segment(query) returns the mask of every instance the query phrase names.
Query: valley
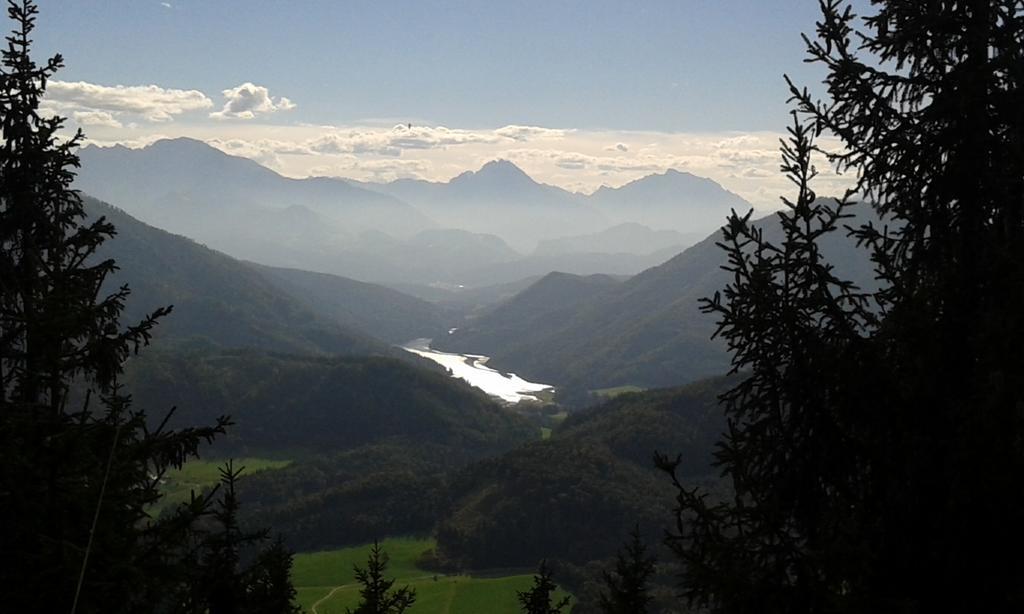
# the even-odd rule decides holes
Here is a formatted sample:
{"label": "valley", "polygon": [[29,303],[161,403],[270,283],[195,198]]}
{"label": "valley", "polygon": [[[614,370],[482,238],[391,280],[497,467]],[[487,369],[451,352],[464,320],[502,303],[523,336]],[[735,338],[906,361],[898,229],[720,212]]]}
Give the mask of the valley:
{"label": "valley", "polygon": [[1024,612],[1024,506],[1011,495],[1024,491],[1024,14],[1022,0],[753,2],[530,0],[511,2],[259,2],[7,0],[0,78],[0,589],[4,611],[97,614],[840,614],[871,612]]}
{"label": "valley", "polygon": [[[178,175],[179,187],[191,186],[190,207],[215,198],[228,216],[248,216],[229,241],[214,222],[199,228],[171,225],[185,237],[136,220],[128,210],[159,224],[182,202],[163,200],[123,210],[87,196],[89,215],[113,220],[120,231],[101,253],[125,264],[107,284],[133,283],[130,317],[141,318],[155,305],[175,305],[155,336],[155,347],[128,361],[124,380],[136,403],[157,415],[176,406],[168,427],[207,423],[227,414],[233,423],[202,457],[166,480],[162,514],[187,500],[189,491],[212,487],[216,460],[242,456],[251,469],[238,480],[241,521],[282,535],[296,554],[294,578],[305,612],[342,612],[359,598],[349,570],[369,538],[380,537],[393,552],[397,580],[414,585],[422,599],[410,612],[449,614],[516,611],[515,591],[527,588],[538,560],[553,560],[566,589],[585,604],[596,599],[594,572],[634,526],[654,536],[672,507],[662,477],[650,461],[654,450],[679,450],[689,459],[685,480],[720,489],[709,464],[713,442],[724,427],[715,405],[722,382],[700,379],[727,371],[723,350],[708,340],[712,327],[698,316],[696,300],[722,282],[720,252],[694,229],[653,228],[623,217],[623,195],[644,190],[642,181],[621,193],[602,192],[600,223],[569,235],[539,212],[569,198],[562,192],[537,184],[510,163],[486,165],[447,184],[351,187],[395,200],[380,201],[329,182],[295,183],[191,141],[111,152],[131,168],[136,155],[146,156],[139,173],[153,172],[180,148],[219,168],[224,180],[214,185],[192,173]],[[428,227],[400,230],[369,214],[350,226],[357,234],[331,231],[330,200],[359,194],[364,210],[414,203]],[[437,227],[434,220],[452,223],[493,190],[492,181],[501,185],[501,206],[547,230],[528,239],[497,217],[488,225],[454,229]],[[278,197],[294,205],[273,215],[310,217],[310,225],[282,227],[261,239],[244,227],[271,212]],[[124,198],[134,187],[111,187],[118,177],[110,169],[96,189]],[[693,182],[686,174],[651,179],[654,193],[668,184]],[[247,183],[262,186],[259,198],[242,197]],[[589,207],[580,201],[558,215],[573,215]],[[89,152],[102,170],[105,152]]]}

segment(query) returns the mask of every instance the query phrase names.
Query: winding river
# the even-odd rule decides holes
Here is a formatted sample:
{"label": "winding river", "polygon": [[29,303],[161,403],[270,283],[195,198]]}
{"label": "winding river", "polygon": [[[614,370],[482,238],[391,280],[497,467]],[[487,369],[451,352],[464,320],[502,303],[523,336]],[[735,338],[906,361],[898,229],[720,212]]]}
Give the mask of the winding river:
{"label": "winding river", "polygon": [[488,357],[480,355],[447,353],[430,348],[431,339],[421,338],[406,343],[402,348],[438,363],[449,370],[452,376],[459,378],[493,396],[498,397],[509,403],[517,403],[524,400],[538,400],[536,393],[554,388],[550,385],[526,381],[512,373],[503,373],[486,366]]}

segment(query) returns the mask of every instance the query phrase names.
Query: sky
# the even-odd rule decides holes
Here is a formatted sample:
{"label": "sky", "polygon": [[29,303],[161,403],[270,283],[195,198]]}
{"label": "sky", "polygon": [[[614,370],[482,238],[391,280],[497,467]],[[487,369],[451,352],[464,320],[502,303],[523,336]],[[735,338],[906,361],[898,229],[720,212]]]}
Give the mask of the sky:
{"label": "sky", "polygon": [[[510,159],[540,181],[583,192],[673,168],[712,178],[761,207],[771,207],[788,184],[778,173],[778,141],[789,123],[785,75],[814,88],[823,75],[818,67],[805,64],[801,32],[812,33],[818,9],[814,0],[654,0],[639,2],[595,0],[411,1],[39,0],[40,14],[35,35],[37,57],[61,52],[67,64],[49,84],[46,105],[97,144],[140,146],[163,137],[191,136],[234,154],[248,156],[288,176],[328,175],[380,182],[402,177],[444,180],[496,158]],[[843,180],[826,176],[824,191]]]}

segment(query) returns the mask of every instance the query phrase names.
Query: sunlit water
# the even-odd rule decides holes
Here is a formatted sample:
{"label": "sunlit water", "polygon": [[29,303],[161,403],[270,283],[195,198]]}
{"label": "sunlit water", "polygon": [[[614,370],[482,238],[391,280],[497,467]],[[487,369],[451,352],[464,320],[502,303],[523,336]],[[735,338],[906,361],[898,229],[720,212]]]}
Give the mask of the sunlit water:
{"label": "sunlit water", "polygon": [[527,381],[511,373],[502,373],[486,366],[487,357],[480,355],[445,353],[430,348],[430,339],[417,339],[404,345],[404,349],[436,362],[449,370],[453,376],[461,379],[491,395],[510,403],[517,403],[524,400],[538,400],[536,393],[553,388],[549,385]]}

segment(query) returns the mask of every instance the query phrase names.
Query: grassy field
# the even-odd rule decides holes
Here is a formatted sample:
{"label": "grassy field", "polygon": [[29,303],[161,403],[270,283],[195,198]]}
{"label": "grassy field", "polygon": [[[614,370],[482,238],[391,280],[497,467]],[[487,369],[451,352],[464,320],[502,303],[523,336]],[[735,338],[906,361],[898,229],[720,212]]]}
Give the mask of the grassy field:
{"label": "grassy field", "polygon": [[[156,506],[158,511],[166,507],[189,501],[191,491],[199,492],[205,488],[216,484],[220,478],[220,468],[224,466],[225,459],[196,459],[188,462],[179,470],[172,470],[167,473],[162,488],[164,496]],[[241,458],[233,460],[235,469],[244,467],[243,476],[262,471],[284,467],[290,464],[291,460],[274,460],[263,458]]]}
{"label": "grassy field", "polygon": [[[390,556],[387,577],[396,579],[395,587],[407,585],[416,589],[417,601],[409,610],[410,614],[516,614],[520,611],[516,593],[531,587],[532,575],[526,574],[492,578],[436,575],[417,566],[417,562],[423,554],[434,547],[433,539],[389,539],[382,542],[382,547]],[[365,565],[369,545],[330,551],[295,555],[293,578],[298,594],[298,602],[307,614],[344,614],[347,608],[355,608],[359,599],[359,587],[355,584],[352,568],[353,564]]]}

